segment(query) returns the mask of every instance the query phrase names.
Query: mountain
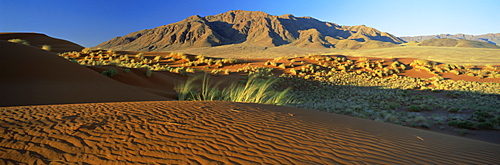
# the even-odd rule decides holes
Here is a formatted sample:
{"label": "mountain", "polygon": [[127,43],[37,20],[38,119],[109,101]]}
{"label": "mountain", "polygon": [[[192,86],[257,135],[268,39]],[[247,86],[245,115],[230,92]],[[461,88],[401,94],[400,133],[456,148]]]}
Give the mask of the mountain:
{"label": "mountain", "polygon": [[429,46],[448,47],[463,47],[482,48],[492,48],[499,49],[500,47],[494,44],[489,43],[485,42],[462,39],[461,39],[439,38],[441,39],[431,39],[423,41],[420,43],[418,43],[418,46]]}
{"label": "mountain", "polygon": [[486,42],[491,44],[495,44],[499,46],[500,46],[500,33],[490,33],[492,34],[477,35],[473,35],[457,34],[453,35],[449,34],[444,34],[434,35],[424,36],[404,37],[398,37],[401,39],[405,41],[405,42],[409,42],[414,41],[421,42],[425,40],[434,39],[446,38],[455,39],[464,39],[478,41]]}
{"label": "mountain", "polygon": [[0,40],[20,39],[25,40],[29,42],[29,45],[40,48],[44,45],[48,45],[52,48],[51,52],[58,53],[72,51],[79,51],[83,49],[84,47],[75,43],[69,41],[56,38],[50,37],[44,34],[36,33],[26,33],[13,32],[9,33],[0,33]]}
{"label": "mountain", "polygon": [[151,29],[137,31],[121,37],[117,37],[96,46],[96,47],[106,49],[137,51],[166,51],[199,48],[214,47],[228,45],[260,46],[266,49],[270,47],[289,46],[307,48],[347,48],[354,49],[378,47],[391,47],[404,41],[391,34],[385,32],[381,32],[376,29],[365,26],[341,26],[334,23],[325,22],[309,17],[296,17],[290,14],[279,16],[275,16],[259,11],[251,11],[233,10],[225,13],[203,17],[197,15],[189,17],[179,22],[166,25]]}

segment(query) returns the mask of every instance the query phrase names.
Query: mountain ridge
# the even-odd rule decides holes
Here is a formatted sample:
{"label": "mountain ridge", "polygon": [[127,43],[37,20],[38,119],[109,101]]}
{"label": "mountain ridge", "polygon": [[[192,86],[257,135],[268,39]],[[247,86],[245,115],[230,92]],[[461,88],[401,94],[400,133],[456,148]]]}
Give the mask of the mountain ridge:
{"label": "mountain ridge", "polygon": [[408,36],[398,37],[406,42],[408,42],[415,41],[420,42],[431,39],[449,38],[452,39],[465,39],[469,40],[485,42],[493,44],[500,46],[500,33],[487,33],[489,34],[477,35],[457,34],[443,34],[433,35],[413,36]]}
{"label": "mountain ridge", "polygon": [[232,11],[215,15],[211,15],[203,17],[198,15],[191,16],[178,22],[149,29],[142,30],[109,40],[98,45],[96,47],[107,49],[139,51],[166,51],[197,48],[223,46],[221,45],[242,44],[253,45],[265,47],[275,47],[289,45],[300,47],[327,48],[363,48],[364,44],[371,42],[370,47],[374,45],[380,45],[384,47],[391,47],[404,41],[389,33],[379,31],[373,28],[362,25],[358,26],[343,26],[333,23],[320,21],[311,17],[299,17],[289,14],[278,16],[270,15],[264,12],[256,11],[230,10]]}

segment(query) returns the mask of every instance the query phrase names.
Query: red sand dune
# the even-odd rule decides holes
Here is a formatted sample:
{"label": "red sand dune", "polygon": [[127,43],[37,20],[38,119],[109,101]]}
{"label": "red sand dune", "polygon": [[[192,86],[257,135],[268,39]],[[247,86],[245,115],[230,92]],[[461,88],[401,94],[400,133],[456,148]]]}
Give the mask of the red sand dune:
{"label": "red sand dune", "polygon": [[108,78],[83,66],[73,63],[54,54],[43,50],[28,46],[0,40],[0,89],[3,93],[0,96],[0,106],[23,105],[46,104],[78,103],[99,102],[124,101],[137,101],[168,100],[166,98],[151,94],[137,88],[123,84]]}

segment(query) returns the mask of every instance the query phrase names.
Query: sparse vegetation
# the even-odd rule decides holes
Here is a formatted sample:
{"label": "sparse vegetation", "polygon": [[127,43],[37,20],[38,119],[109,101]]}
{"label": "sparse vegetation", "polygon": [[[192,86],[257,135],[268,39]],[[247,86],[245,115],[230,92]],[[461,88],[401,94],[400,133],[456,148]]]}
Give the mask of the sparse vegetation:
{"label": "sparse vegetation", "polygon": [[19,39],[9,39],[8,41],[10,42],[22,44],[26,45],[30,45],[28,41],[27,40]]}
{"label": "sparse vegetation", "polygon": [[[187,76],[200,71],[220,76],[232,74],[245,74],[251,77],[261,77],[244,80],[243,84],[236,83],[229,87],[224,88],[209,80],[208,76],[199,84],[200,79],[190,78],[185,84],[176,86],[180,100],[218,100],[252,102],[235,97],[249,87],[253,87],[254,94],[245,96],[251,98],[257,95],[258,91],[256,86],[267,87],[268,91],[260,91],[266,95],[279,95],[281,100],[260,98],[253,102],[276,104],[286,104],[292,106],[324,111],[408,126],[428,128],[436,124],[443,130],[447,126],[470,129],[495,129],[499,126],[500,102],[497,97],[500,93],[500,83],[486,83],[457,80],[446,80],[443,74],[450,73],[461,76],[473,75],[475,77],[480,74],[482,78],[496,77],[500,72],[493,64],[482,68],[470,65],[444,64],[422,60],[415,60],[410,66],[394,59],[376,60],[363,59],[353,60],[343,56],[327,56],[312,54],[306,57],[282,58],[266,61],[264,66],[255,66],[236,59],[222,59],[206,57],[202,55],[194,56],[178,53],[163,56],[139,54],[133,55],[117,54],[113,51],[93,50],[87,49],[80,52],[70,52],[59,54],[65,58],[86,66],[109,65],[126,68],[124,72],[130,72],[130,67],[146,70],[146,76],[151,77],[154,71],[165,71]],[[434,75],[429,79],[400,76],[409,69],[415,69]],[[450,116],[433,117],[426,114],[439,114],[446,111]],[[233,72],[225,67],[239,65]],[[294,102],[286,102],[289,97],[294,98]],[[491,115],[486,116],[478,111],[485,112]],[[278,91],[287,91],[282,94]],[[438,95],[443,97],[436,97],[432,95]]]}

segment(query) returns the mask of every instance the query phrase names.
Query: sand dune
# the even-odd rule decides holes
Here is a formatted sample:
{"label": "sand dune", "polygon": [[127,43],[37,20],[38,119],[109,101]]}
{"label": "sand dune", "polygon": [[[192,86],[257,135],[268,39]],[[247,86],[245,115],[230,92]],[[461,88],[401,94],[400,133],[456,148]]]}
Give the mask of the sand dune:
{"label": "sand dune", "polygon": [[0,96],[0,106],[23,105],[46,104],[77,103],[99,102],[122,101],[168,100],[166,98],[151,94],[137,88],[117,82],[87,68],[71,62],[52,53],[29,46],[4,41],[0,41],[0,89],[3,93]]}
{"label": "sand dune", "polygon": [[500,164],[500,145],[467,139],[355,118],[315,111],[295,108],[265,105],[224,102],[194,102],[162,101],[151,102],[101,103],[9,107],[1,108],[0,141],[0,164],[13,163],[47,164],[52,163],[75,164],[123,164],[128,163],[151,164],[331,164]]}
{"label": "sand dune", "polygon": [[52,52],[60,53],[62,52],[75,51],[79,51],[83,49],[84,47],[75,43],[65,40],[50,37],[44,34],[36,33],[19,33],[13,32],[11,33],[0,33],[0,40],[19,39],[27,40],[30,44],[31,45],[36,47],[41,48],[42,45],[50,45],[52,48]]}

